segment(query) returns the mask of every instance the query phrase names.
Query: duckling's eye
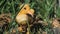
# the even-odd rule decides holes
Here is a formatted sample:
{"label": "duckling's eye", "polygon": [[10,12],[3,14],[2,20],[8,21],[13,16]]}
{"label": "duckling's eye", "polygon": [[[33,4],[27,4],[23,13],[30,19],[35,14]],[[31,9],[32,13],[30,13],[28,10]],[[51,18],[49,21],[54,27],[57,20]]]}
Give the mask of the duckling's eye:
{"label": "duckling's eye", "polygon": [[24,8],[25,10],[27,9],[25,8]]}

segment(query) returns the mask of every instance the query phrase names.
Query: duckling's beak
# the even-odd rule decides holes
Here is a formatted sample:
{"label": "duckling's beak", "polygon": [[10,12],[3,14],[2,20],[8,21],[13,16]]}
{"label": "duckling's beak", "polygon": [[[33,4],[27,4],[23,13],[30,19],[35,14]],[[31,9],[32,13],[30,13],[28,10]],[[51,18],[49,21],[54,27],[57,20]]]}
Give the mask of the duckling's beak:
{"label": "duckling's beak", "polygon": [[33,17],[34,13],[34,10],[33,9],[29,9],[31,10],[26,13],[30,15]]}

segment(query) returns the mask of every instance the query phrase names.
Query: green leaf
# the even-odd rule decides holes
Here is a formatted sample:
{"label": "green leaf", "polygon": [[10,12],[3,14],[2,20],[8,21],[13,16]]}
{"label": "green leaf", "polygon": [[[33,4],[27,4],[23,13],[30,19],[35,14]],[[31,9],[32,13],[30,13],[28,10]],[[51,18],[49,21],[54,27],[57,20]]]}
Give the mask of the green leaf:
{"label": "green leaf", "polygon": [[57,19],[58,18],[60,18],[60,7],[59,7],[56,12]]}

